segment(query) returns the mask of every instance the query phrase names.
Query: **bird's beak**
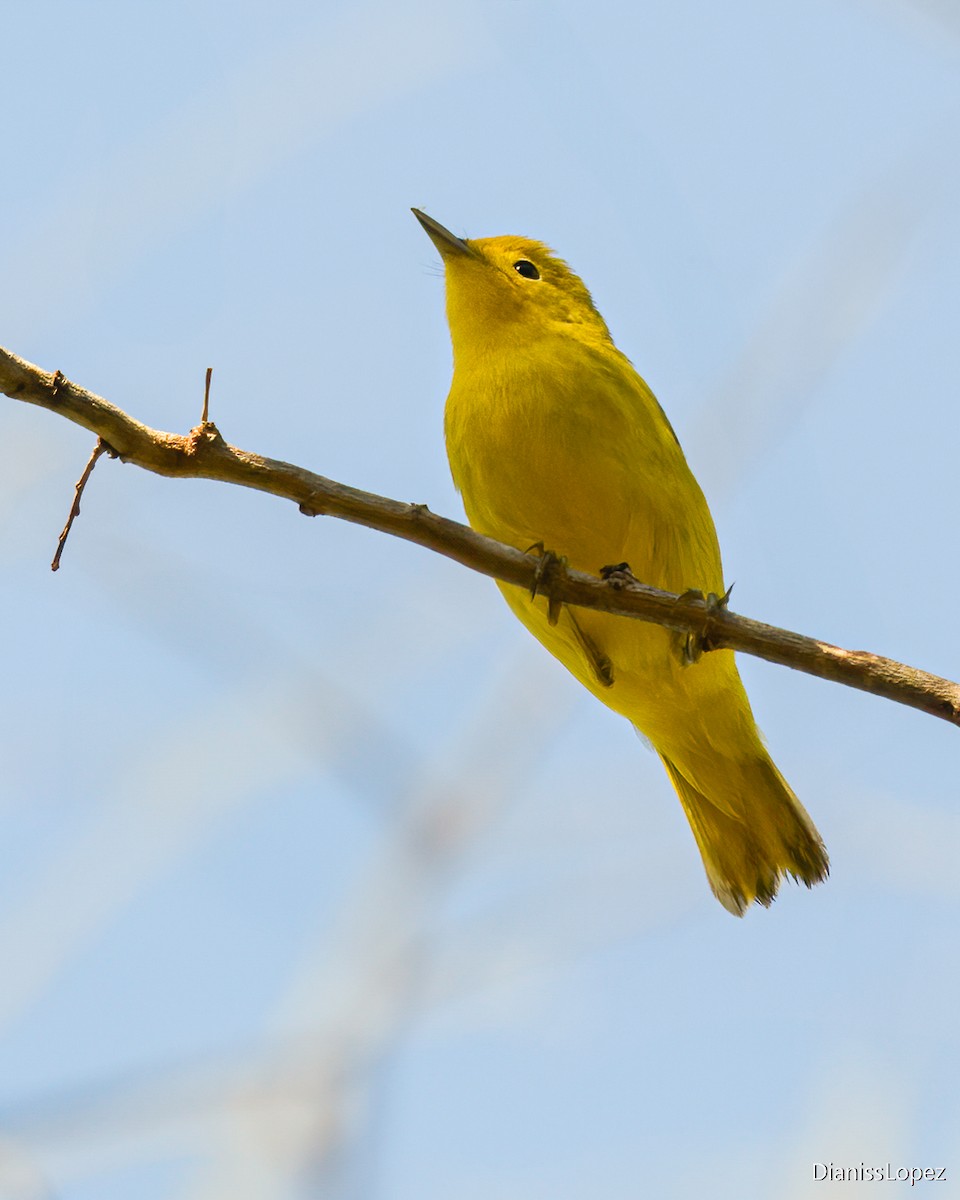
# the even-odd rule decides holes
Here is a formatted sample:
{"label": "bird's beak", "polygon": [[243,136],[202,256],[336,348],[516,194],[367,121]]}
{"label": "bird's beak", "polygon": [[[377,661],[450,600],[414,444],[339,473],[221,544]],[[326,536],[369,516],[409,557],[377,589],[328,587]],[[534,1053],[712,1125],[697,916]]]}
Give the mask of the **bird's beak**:
{"label": "bird's beak", "polygon": [[438,222],[417,208],[412,208],[412,211],[444,259],[451,255],[472,255],[476,254],[466,241],[456,236]]}

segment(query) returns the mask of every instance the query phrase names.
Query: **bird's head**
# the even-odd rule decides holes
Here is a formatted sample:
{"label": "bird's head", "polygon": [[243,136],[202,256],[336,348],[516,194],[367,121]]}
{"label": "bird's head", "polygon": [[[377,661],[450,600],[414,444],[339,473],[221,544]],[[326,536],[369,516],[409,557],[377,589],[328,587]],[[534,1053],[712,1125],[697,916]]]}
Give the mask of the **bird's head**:
{"label": "bird's head", "polygon": [[475,351],[488,354],[496,348],[509,350],[557,333],[593,343],[610,343],[609,331],[593,304],[589,291],[577,275],[542,242],[515,236],[504,236],[462,240],[416,207],[414,213],[440,253],[445,269],[448,320],[456,359]]}

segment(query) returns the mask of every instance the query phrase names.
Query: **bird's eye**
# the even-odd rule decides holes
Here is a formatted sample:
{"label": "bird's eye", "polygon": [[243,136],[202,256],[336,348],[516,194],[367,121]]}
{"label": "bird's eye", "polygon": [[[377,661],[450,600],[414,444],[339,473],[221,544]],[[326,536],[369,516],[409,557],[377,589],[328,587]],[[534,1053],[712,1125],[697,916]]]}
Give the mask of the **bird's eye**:
{"label": "bird's eye", "polygon": [[537,268],[531,261],[524,259],[520,259],[513,264],[514,269],[522,276],[526,278],[536,280],[540,279],[540,274]]}

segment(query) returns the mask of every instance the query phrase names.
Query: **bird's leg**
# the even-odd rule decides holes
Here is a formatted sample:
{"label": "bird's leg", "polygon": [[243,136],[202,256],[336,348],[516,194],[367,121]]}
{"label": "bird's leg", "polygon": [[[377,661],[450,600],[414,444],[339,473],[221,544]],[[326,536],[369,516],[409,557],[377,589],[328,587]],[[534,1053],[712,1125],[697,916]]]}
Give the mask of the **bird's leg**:
{"label": "bird's leg", "polygon": [[569,619],[573,632],[582,651],[589,663],[599,683],[605,687],[612,687],[615,677],[613,665],[610,659],[600,648],[590,635],[583,630],[569,606],[564,606],[565,616]]}
{"label": "bird's leg", "polygon": [[527,553],[536,553],[539,559],[531,592],[532,599],[541,594],[546,596],[548,603],[548,622],[555,627],[562,619],[568,627],[597,680],[605,688],[614,684],[614,671],[611,661],[589,634],[583,630],[570,608],[552,594],[551,588],[556,579],[566,573],[568,559],[545,549],[541,541],[528,548]]}
{"label": "bird's leg", "polygon": [[699,632],[691,630],[681,635],[681,659],[684,666],[697,662],[704,652],[714,648],[708,630],[710,616],[728,607],[733,585],[721,596],[713,592],[705,594],[700,589],[688,589],[677,598],[676,604],[686,604],[696,602],[703,605],[704,617],[703,629]]}

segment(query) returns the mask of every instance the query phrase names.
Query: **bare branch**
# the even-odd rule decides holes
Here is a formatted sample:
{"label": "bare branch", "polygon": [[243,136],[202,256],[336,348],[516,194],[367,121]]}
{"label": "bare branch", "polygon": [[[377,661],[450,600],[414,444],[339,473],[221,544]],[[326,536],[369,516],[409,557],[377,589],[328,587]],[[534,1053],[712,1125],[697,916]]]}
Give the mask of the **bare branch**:
{"label": "bare branch", "polygon": [[[429,512],[425,505],[403,503],[343,485],[295,465],[243,451],[226,443],[213,423],[207,422],[181,436],[148,428],[102,398],[66,380],[59,371],[51,374],[0,348],[0,390],[11,397],[46,408],[96,433],[121,460],[165,476],[215,479],[259,490],[293,501],[306,516],[329,515],[400,537],[435,551],[485,575],[533,590],[542,574],[542,560],[482,536],[463,525]],[[550,573],[550,600],[650,622],[699,637],[705,648],[736,650],[899,702],[960,726],[960,685],[865,651],[851,651],[746,618],[691,595],[679,597],[614,573],[609,581],[573,570]]]}

